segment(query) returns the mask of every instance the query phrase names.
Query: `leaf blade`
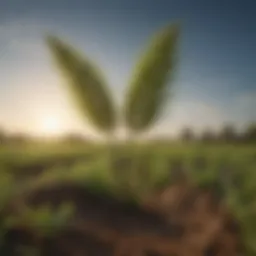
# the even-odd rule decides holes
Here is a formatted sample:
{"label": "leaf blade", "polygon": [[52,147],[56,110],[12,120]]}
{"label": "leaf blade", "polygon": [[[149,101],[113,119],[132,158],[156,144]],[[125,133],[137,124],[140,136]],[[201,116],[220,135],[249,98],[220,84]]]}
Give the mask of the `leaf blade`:
{"label": "leaf blade", "polygon": [[46,40],[49,49],[63,75],[67,78],[69,91],[72,95],[73,99],[81,113],[92,123],[98,130],[108,132],[113,130],[116,124],[116,115],[113,100],[110,95],[108,88],[97,67],[88,59],[84,58],[73,48],[56,37],[48,36]]}
{"label": "leaf blade", "polygon": [[124,105],[124,112],[126,125],[132,130],[139,132],[148,128],[159,118],[167,100],[168,90],[170,88],[168,85],[168,81],[175,71],[176,57],[176,48],[179,31],[179,25],[175,24],[167,27],[162,30],[154,37],[145,53],[142,56],[140,61],[137,65],[135,70],[134,77],[128,90],[126,96],[126,101]]}

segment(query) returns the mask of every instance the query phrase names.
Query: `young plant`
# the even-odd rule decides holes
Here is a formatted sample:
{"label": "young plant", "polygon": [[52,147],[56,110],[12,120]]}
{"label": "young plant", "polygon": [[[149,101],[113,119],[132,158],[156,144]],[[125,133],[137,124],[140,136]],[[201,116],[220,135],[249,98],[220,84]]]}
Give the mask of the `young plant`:
{"label": "young plant", "polygon": [[[132,77],[131,83],[127,90],[123,109],[125,122],[126,127],[130,130],[130,136],[138,135],[152,127],[159,119],[162,115],[162,112],[169,98],[176,65],[177,57],[177,41],[179,34],[179,26],[175,24],[163,29],[154,36],[146,50],[143,54],[135,69],[135,71]],[[133,167],[135,173],[138,173],[140,164],[140,160],[142,157],[141,152],[142,148],[138,146]]]}
{"label": "young plant", "polygon": [[[174,24],[167,27],[160,31],[153,39],[148,49],[137,66],[131,84],[126,94],[123,112],[126,127],[134,134],[147,130],[158,120],[168,98],[171,85],[169,80],[174,74],[177,54],[176,47],[180,29],[178,25]],[[69,81],[68,85],[77,105],[80,109],[82,113],[91,123],[96,128],[109,134],[113,133],[114,129],[117,124],[117,116],[114,102],[111,97],[106,83],[90,60],[83,57],[69,45],[57,38],[50,35],[47,39],[47,43],[51,52],[62,72]]]}

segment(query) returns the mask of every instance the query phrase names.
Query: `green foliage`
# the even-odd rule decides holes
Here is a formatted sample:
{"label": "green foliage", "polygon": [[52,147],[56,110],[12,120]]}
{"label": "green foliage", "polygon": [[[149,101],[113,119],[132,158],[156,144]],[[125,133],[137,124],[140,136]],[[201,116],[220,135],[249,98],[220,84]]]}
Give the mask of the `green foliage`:
{"label": "green foliage", "polygon": [[102,131],[111,132],[116,123],[116,116],[115,109],[113,105],[113,101],[110,96],[108,89],[99,72],[90,60],[84,58],[70,46],[66,44],[56,37],[50,36],[47,39],[48,46],[57,63],[61,70],[68,80],[69,89],[81,111],[91,122],[95,127]]}
{"label": "green foliage", "polygon": [[16,191],[15,184],[13,178],[13,177],[0,167],[0,186],[1,190],[0,197],[0,247],[2,244],[4,235],[7,230],[7,229],[5,226],[6,216],[3,215],[3,211],[12,197]]}
{"label": "green foliage", "polygon": [[168,79],[173,77],[175,69],[176,59],[176,49],[179,32],[179,26],[175,24],[167,27],[159,32],[154,39],[139,63],[136,68],[131,85],[128,90],[124,107],[126,125],[131,129],[138,132],[147,129],[156,121],[165,105],[167,97],[169,93]]}
{"label": "green foliage", "polygon": [[21,245],[23,246],[19,246],[16,251],[19,254],[17,255],[24,256],[40,256],[41,254],[39,248],[36,248],[32,246],[27,246]]}
{"label": "green foliage", "polygon": [[46,236],[54,236],[64,228],[68,221],[72,216],[74,212],[74,208],[72,204],[68,203],[60,205],[58,209],[53,209],[49,206],[45,205],[39,207],[35,209],[31,208],[27,208],[23,211],[21,215],[17,216],[11,216],[5,220],[5,225],[8,227],[19,226],[23,226],[31,229],[37,231],[37,233]]}
{"label": "green foliage", "polygon": [[15,184],[13,180],[13,178],[10,174],[5,171],[1,170],[0,185],[1,190],[0,197],[0,214],[1,212],[9,201],[10,199],[13,195],[15,191]]}
{"label": "green foliage", "polygon": [[219,136],[219,140],[220,139],[227,142],[231,142],[236,140],[238,136],[237,135],[237,131],[236,133],[235,127],[230,124],[225,126],[224,126]]}
{"label": "green foliage", "polygon": [[246,131],[245,136],[245,140],[248,142],[254,142],[255,144],[256,140],[256,123],[251,123],[253,124],[250,124]]}
{"label": "green foliage", "polygon": [[[55,162],[57,157],[59,163],[65,163],[66,159],[77,159],[75,164],[71,166],[59,165],[48,168],[42,173],[25,184],[28,193],[41,186],[56,186],[62,182],[75,184],[85,187],[101,194],[110,194],[122,199],[130,198],[132,202],[138,202],[144,195],[153,191],[167,186],[173,182],[173,172],[177,171],[180,164],[189,176],[192,182],[201,187],[214,189],[227,203],[239,220],[243,229],[243,234],[248,250],[255,253],[254,243],[256,236],[255,208],[256,196],[256,149],[254,145],[208,144],[186,143],[150,143],[145,145],[140,145],[140,155],[133,155],[138,146],[130,144],[113,147],[113,160],[108,158],[109,146],[83,148],[79,147],[71,150],[61,147],[53,149],[52,145],[37,152],[34,148],[26,149],[25,153],[21,151],[0,149],[0,164],[8,156],[9,160],[17,163],[21,173],[25,170],[24,165],[29,166],[30,160],[34,165],[38,160],[40,164]],[[56,234],[67,222],[69,214],[60,214],[52,209],[45,207],[35,209],[25,210],[19,219],[19,223],[30,223],[39,233],[48,234]],[[1,206],[3,210],[16,189],[22,186],[16,186],[17,180],[13,180],[9,174],[11,170],[6,171],[2,170],[0,174],[1,198]],[[8,216],[2,216],[0,230],[3,236],[8,227],[5,223]],[[89,162],[85,159],[85,155],[93,155]],[[129,165],[135,156],[137,165]]]}

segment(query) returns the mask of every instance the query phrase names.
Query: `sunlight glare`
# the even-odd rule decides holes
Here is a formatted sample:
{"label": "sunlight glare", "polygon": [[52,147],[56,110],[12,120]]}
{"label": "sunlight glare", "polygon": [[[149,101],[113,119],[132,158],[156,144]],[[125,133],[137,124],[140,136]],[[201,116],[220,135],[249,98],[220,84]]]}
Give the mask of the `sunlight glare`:
{"label": "sunlight glare", "polygon": [[46,135],[57,135],[61,133],[61,127],[60,122],[57,118],[53,117],[48,117],[44,119],[43,118],[41,125],[41,131]]}

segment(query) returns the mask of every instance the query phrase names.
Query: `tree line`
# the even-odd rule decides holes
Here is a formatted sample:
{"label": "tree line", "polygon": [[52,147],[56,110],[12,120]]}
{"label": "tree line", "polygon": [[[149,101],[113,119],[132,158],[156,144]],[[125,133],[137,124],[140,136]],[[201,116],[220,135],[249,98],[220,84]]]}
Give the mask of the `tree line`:
{"label": "tree line", "polygon": [[204,129],[206,130],[202,131],[198,136],[192,128],[188,127],[183,128],[180,133],[179,135],[179,139],[183,141],[189,142],[190,141],[200,141],[209,143],[211,142],[215,142],[248,143],[256,143],[256,123],[252,123],[241,132],[240,132],[232,125],[225,125],[220,131],[216,132],[213,131],[209,129]]}
{"label": "tree line", "polygon": [[[192,142],[215,143],[256,143],[256,123],[252,123],[245,128],[241,133],[232,125],[227,125],[218,131],[215,131],[208,129],[203,130],[199,135],[193,128],[187,127],[181,129],[178,135],[178,140],[184,142]],[[0,129],[0,145],[3,144],[25,144],[33,141],[33,138],[26,134],[19,133],[15,134],[9,134],[2,129]],[[72,133],[68,133],[70,134],[65,134],[59,138],[60,143],[61,142],[67,143],[71,144],[84,143],[88,144],[93,142],[88,138],[80,134]],[[169,139],[167,138],[165,141]]]}

